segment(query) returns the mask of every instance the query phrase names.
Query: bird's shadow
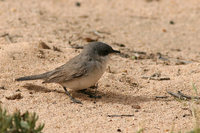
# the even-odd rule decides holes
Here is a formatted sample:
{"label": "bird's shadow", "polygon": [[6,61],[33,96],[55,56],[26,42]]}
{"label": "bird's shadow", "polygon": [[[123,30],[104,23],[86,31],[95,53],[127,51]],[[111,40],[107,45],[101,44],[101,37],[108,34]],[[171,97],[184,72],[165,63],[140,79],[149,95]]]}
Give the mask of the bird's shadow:
{"label": "bird's shadow", "polygon": [[[97,91],[96,94],[97,95],[102,97],[100,98],[96,98],[98,99],[92,98],[92,101],[98,102],[99,100],[99,102],[110,103],[116,103],[126,105],[134,105],[144,102],[152,101],[153,99],[147,96],[136,96],[121,94],[120,93],[108,92]],[[82,99],[84,101],[91,101],[91,98],[88,98],[88,96],[80,95],[78,93],[74,93],[74,95],[73,96],[77,98]]]}
{"label": "bird's shadow", "polygon": [[50,92],[63,93],[64,93],[64,91],[58,90],[51,90],[47,88],[42,86],[36,85],[29,83],[28,83],[23,86],[23,87],[30,91],[39,92],[47,93]]}
{"label": "bird's shadow", "polygon": [[[154,101],[155,99],[151,97],[145,95],[139,96],[126,95],[117,93],[109,92],[107,92],[97,91],[97,95],[99,95],[103,97],[99,99],[91,98],[90,98],[86,95],[82,94],[72,91],[70,92],[73,96],[74,97],[78,99],[82,99],[82,103],[84,101],[96,101],[96,102],[100,101],[106,103],[115,103],[127,105],[133,105],[138,104],[143,102],[147,102]],[[51,90],[45,87],[39,86],[40,85],[29,84],[25,84],[23,87],[31,91],[40,92],[48,93],[49,92],[53,92],[65,94],[64,90]]]}

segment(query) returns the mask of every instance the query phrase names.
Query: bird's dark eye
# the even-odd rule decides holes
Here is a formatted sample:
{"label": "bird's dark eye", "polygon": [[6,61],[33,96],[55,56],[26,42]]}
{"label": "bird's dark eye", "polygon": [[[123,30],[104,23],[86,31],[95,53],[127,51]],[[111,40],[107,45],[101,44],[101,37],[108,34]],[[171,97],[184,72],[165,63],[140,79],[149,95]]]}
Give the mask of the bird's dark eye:
{"label": "bird's dark eye", "polygon": [[102,53],[105,55],[108,55],[109,54],[108,50],[106,50]]}
{"label": "bird's dark eye", "polygon": [[98,54],[101,56],[105,56],[109,54],[109,51],[107,50],[102,50],[101,52],[100,50]]}

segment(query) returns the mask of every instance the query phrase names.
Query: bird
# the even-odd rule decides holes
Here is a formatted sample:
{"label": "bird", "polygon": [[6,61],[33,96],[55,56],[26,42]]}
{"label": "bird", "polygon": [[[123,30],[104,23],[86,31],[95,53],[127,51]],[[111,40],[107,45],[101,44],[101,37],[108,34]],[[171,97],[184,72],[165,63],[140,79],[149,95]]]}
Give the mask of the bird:
{"label": "bird", "polygon": [[68,88],[72,90],[79,90],[88,88],[94,86],[97,82],[102,76],[106,70],[107,65],[111,55],[114,53],[120,53],[120,51],[116,50],[115,51],[112,47],[105,43],[101,42],[91,42],[84,46],[84,47],[80,54],[72,58],[67,62],[59,67],[58,67],[51,71],[46,72],[41,74],[22,77],[15,79],[16,81],[37,80],[39,79],[44,81],[41,83],[56,83],[60,84],[63,88],[66,94],[68,95],[72,102],[82,104],[82,102],[77,99],[76,99],[71,95],[67,89]]}

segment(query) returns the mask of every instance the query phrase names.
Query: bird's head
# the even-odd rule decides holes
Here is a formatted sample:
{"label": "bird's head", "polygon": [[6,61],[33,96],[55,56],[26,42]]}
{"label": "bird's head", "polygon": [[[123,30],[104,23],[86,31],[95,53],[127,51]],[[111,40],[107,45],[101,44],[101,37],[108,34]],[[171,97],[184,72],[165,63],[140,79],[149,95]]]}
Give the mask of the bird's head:
{"label": "bird's head", "polygon": [[120,53],[120,51],[114,50],[112,47],[107,44],[100,42],[92,42],[90,43],[84,47],[84,51],[86,51],[90,53],[92,53],[96,55],[96,54],[100,56],[105,56],[115,53]]}

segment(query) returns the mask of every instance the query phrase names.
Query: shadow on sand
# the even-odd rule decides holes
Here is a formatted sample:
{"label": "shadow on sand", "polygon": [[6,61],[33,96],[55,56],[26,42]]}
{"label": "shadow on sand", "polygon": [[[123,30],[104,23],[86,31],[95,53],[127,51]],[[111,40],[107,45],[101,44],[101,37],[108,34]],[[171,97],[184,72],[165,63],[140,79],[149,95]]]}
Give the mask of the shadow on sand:
{"label": "shadow on sand", "polygon": [[[110,103],[115,103],[127,105],[133,105],[138,104],[144,102],[156,101],[155,100],[155,99],[149,96],[144,96],[146,95],[141,96],[137,96],[127,95],[111,92],[106,92],[97,91],[97,95],[102,96],[102,98],[98,99],[96,99],[96,102],[101,101],[99,102]],[[29,84],[25,84],[23,87],[29,90],[37,92],[45,92],[43,93],[53,92],[65,94],[64,90],[51,90],[45,87],[39,86],[40,85]],[[82,102],[87,101],[95,101],[95,99],[94,98],[90,98],[86,95],[73,91],[69,92],[76,98],[80,100],[80,98]]]}

